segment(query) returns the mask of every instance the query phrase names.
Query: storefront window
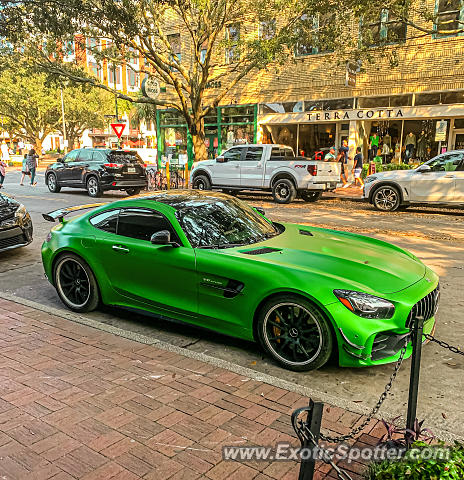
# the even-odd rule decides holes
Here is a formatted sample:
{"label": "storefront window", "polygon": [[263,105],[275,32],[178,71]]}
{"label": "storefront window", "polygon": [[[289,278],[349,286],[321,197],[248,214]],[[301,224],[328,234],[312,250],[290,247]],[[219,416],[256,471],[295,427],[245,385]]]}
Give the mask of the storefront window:
{"label": "storefront window", "polygon": [[462,118],[458,119],[455,119],[454,124],[454,128],[457,129],[464,129],[464,119]]}
{"label": "storefront window", "polygon": [[387,107],[391,107],[412,106],[412,94],[406,94],[404,95],[385,96],[375,97],[358,97],[358,108],[368,108]]}
{"label": "storefront window", "polygon": [[298,144],[299,154],[303,156],[313,157],[316,152],[321,151],[326,152],[329,148],[335,144],[336,128],[336,123],[328,123],[326,124],[305,124],[299,126],[299,133]]}
{"label": "storefront window", "polygon": [[353,109],[354,99],[352,98],[337,98],[339,99],[317,100],[314,101],[310,100],[306,100],[304,103],[304,110],[307,112],[323,110],[344,110]]}
{"label": "storefront window", "polygon": [[254,122],[254,106],[252,105],[250,106],[245,106],[221,107],[221,113],[222,123],[237,123]]}
{"label": "storefront window", "polygon": [[430,105],[447,104],[464,103],[464,91],[452,91],[450,92],[440,92],[430,93],[416,94],[415,105]]}
{"label": "storefront window", "polygon": [[245,125],[223,125],[221,131],[223,147],[223,150],[230,148],[233,146],[246,144],[253,143],[254,133],[254,128],[253,124],[249,124]]}
{"label": "storefront window", "polygon": [[161,155],[162,163],[169,161],[171,165],[180,164],[185,164],[187,159],[187,127],[166,127],[161,130],[161,143],[160,147],[162,148]]}
{"label": "storefront window", "polygon": [[276,144],[280,144],[290,146],[296,153],[297,149],[297,131],[298,129],[296,124],[288,124],[286,125],[265,125],[263,128],[265,136],[269,139],[269,143]]}
{"label": "storefront window", "polygon": [[303,101],[297,102],[272,103],[260,104],[259,110],[260,114],[277,113],[298,113],[303,112]]}

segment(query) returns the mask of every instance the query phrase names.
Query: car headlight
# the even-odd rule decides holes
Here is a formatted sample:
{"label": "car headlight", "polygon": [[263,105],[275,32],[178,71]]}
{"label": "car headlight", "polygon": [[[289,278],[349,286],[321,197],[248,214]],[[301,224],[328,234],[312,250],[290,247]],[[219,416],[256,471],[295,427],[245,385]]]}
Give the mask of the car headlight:
{"label": "car headlight", "polygon": [[365,179],[365,183],[370,183],[376,180],[377,180],[378,177],[375,175],[371,175],[366,178]]}
{"label": "car headlight", "polygon": [[28,213],[25,206],[24,205],[20,205],[18,209],[17,209],[15,213],[15,217],[19,219],[23,219],[27,214]]}
{"label": "car headlight", "polygon": [[335,295],[344,306],[357,315],[364,318],[379,319],[387,319],[392,317],[395,310],[395,306],[387,300],[361,292],[346,290],[334,290],[333,292]]}

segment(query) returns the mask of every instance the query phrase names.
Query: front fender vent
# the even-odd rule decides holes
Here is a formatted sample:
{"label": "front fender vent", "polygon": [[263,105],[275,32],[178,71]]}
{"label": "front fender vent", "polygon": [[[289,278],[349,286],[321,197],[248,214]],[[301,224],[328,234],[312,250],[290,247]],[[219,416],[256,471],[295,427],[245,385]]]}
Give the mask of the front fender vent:
{"label": "front fender vent", "polygon": [[259,248],[251,250],[247,250],[245,251],[243,250],[239,253],[242,253],[250,255],[259,255],[277,252],[281,251],[281,249],[274,248],[270,247],[261,247],[263,248]]}

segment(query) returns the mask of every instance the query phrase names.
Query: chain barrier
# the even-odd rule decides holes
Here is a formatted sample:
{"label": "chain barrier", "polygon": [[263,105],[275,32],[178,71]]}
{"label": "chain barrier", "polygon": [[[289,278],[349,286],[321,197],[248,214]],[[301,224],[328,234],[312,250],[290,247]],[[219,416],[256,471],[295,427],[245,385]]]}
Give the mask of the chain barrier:
{"label": "chain barrier", "polygon": [[317,441],[314,436],[314,435],[303,420],[298,420],[299,427],[297,433],[300,438],[303,437],[306,441],[311,442],[314,448],[319,452],[321,452],[320,458],[324,463],[329,464],[333,468],[336,473],[339,480],[353,480],[351,476],[344,470],[335,464],[333,460],[330,452],[319,446]]}
{"label": "chain barrier", "polygon": [[436,343],[440,346],[444,348],[449,350],[455,354],[464,355],[464,351],[463,351],[458,347],[453,346],[444,341],[439,340],[437,339],[433,336],[429,334],[424,334],[425,338],[430,341]]}
{"label": "chain barrier", "polygon": [[409,336],[405,338],[405,343],[401,350],[401,352],[390,378],[376,404],[373,408],[370,413],[362,423],[348,434],[335,437],[327,436],[321,433],[319,438],[329,443],[338,443],[355,438],[368,424],[377,413],[386,399],[394,381],[396,378],[405,356],[409,340]]}

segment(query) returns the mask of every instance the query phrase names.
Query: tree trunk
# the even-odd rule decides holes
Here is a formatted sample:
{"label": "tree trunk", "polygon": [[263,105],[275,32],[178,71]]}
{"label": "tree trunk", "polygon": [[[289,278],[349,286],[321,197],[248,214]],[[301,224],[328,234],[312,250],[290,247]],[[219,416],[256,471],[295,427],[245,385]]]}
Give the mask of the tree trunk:
{"label": "tree trunk", "polygon": [[36,137],[34,142],[34,146],[36,153],[39,157],[42,155],[42,139]]}
{"label": "tree trunk", "polygon": [[192,134],[192,139],[194,150],[194,157],[195,155],[194,161],[204,160],[208,159],[208,152],[205,143],[204,123],[200,120],[194,122],[191,134]]}

